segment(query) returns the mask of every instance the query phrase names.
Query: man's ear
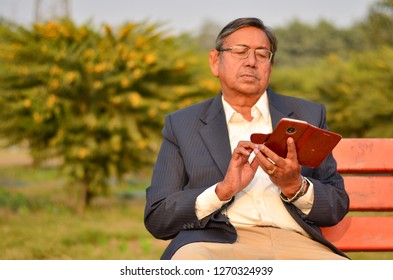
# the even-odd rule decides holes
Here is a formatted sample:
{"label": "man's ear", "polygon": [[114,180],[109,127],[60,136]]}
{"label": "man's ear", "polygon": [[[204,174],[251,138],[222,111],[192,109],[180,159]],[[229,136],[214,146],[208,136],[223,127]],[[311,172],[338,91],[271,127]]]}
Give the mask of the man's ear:
{"label": "man's ear", "polygon": [[210,67],[212,74],[216,77],[220,76],[219,75],[218,71],[219,59],[219,51],[215,50],[211,50],[210,52],[209,59]]}

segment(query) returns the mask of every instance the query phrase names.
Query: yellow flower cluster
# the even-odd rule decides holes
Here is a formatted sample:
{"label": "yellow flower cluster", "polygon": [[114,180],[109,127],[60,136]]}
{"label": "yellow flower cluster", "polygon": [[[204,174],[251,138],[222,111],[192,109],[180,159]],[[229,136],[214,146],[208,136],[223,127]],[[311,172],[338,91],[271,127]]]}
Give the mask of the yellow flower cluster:
{"label": "yellow flower cluster", "polygon": [[142,102],[142,98],[140,94],[137,92],[133,92],[128,95],[129,101],[132,107],[135,108],[139,107],[140,106]]}
{"label": "yellow flower cluster", "polygon": [[51,94],[51,96],[50,94],[47,100],[47,103],[46,103],[48,107],[48,108],[52,108],[56,102],[57,98],[55,95]]}
{"label": "yellow flower cluster", "polygon": [[80,41],[85,39],[88,35],[88,29],[84,26],[78,28],[72,23],[68,21],[61,22],[55,21],[51,21],[44,23],[37,23],[34,25],[34,29],[43,39],[55,41],[61,39],[72,39],[76,41]]}

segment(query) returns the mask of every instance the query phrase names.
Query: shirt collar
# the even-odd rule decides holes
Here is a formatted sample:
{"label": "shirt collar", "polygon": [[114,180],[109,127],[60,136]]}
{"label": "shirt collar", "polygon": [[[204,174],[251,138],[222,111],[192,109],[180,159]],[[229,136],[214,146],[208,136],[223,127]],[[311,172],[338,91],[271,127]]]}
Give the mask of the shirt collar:
{"label": "shirt collar", "polygon": [[[268,103],[267,92],[265,91],[254,106],[253,106],[251,110],[253,116],[253,111],[256,110],[262,115],[265,120],[269,120],[269,107]],[[222,97],[222,101],[227,123],[228,124],[231,119],[236,112],[227,101],[226,102],[223,95]]]}

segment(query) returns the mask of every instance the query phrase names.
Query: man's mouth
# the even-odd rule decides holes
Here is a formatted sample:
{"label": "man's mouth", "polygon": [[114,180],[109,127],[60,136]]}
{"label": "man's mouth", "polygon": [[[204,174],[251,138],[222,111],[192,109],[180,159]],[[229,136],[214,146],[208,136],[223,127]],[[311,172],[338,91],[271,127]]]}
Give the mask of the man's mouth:
{"label": "man's mouth", "polygon": [[240,75],[242,78],[255,79],[259,80],[258,79],[258,76],[254,74],[250,73],[244,73]]}

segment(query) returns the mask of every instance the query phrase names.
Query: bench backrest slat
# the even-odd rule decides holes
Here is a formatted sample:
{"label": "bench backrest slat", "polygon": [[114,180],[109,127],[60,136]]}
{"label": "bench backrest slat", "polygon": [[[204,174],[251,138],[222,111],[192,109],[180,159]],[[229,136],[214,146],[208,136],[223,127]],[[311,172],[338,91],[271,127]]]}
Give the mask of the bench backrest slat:
{"label": "bench backrest slat", "polygon": [[333,151],[333,153],[338,163],[338,170],[343,173],[369,173],[376,174],[378,173],[393,174],[393,139],[389,138],[363,138],[355,139],[347,138],[340,141]]}
{"label": "bench backrest slat", "polygon": [[344,176],[345,187],[350,197],[350,209],[354,211],[393,211],[393,176]]}

